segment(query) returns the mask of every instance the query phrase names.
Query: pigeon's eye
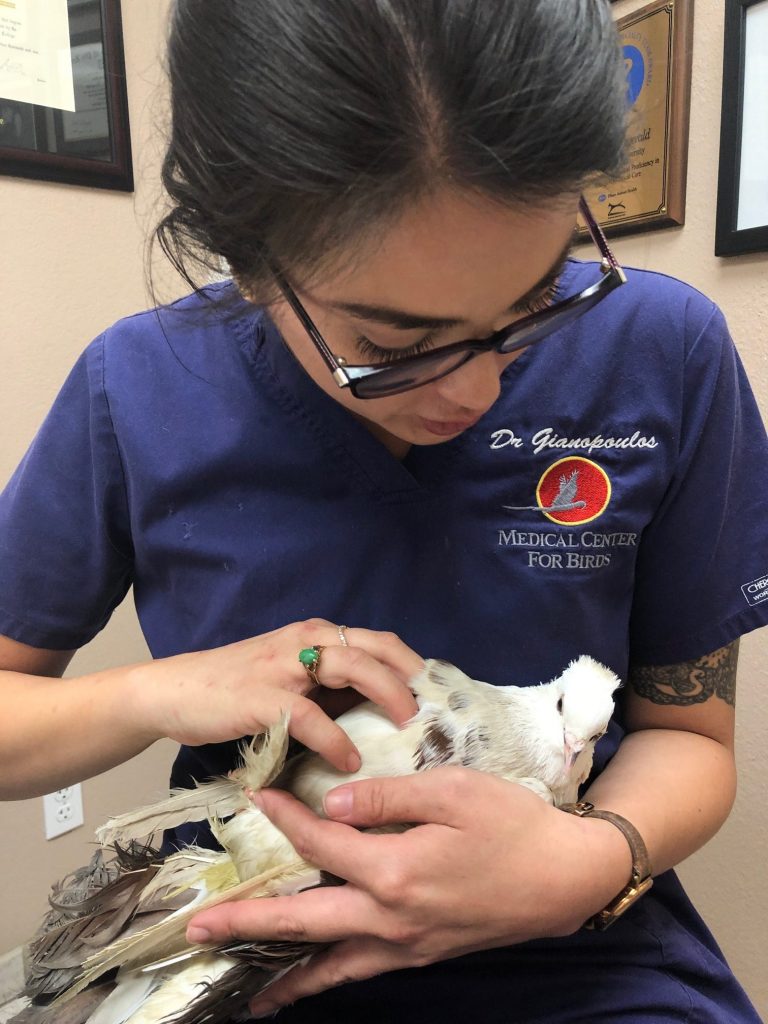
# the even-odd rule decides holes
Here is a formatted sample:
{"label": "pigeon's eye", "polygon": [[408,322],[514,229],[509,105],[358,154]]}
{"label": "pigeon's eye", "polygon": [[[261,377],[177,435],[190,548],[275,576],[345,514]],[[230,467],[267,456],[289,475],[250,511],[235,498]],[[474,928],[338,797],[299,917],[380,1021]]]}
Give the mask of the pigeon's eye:
{"label": "pigeon's eye", "polygon": [[592,737],[591,738],[590,742],[592,743],[596,742],[605,735],[605,734],[604,730],[603,732],[599,732]]}
{"label": "pigeon's eye", "polygon": [[563,706],[563,700],[562,696],[558,699],[557,704],[557,711],[562,714]]}

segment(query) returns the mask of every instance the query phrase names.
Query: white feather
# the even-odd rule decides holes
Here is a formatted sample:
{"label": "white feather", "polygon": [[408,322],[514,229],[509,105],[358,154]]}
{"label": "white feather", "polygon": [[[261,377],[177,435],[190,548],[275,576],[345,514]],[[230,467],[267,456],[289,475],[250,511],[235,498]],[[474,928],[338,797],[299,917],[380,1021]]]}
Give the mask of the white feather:
{"label": "white feather", "polygon": [[177,970],[171,971],[162,978],[162,985],[151,993],[144,1004],[125,1020],[125,1024],[157,1024],[161,1021],[172,1021],[174,1016],[184,1009],[209,986],[215,983],[236,966],[235,962],[229,957],[208,953],[180,966]]}
{"label": "white feather", "polygon": [[144,974],[131,974],[124,977],[118,976],[116,987],[87,1020],[85,1024],[125,1024],[140,1007],[145,1004],[152,992],[163,983],[162,977]]}

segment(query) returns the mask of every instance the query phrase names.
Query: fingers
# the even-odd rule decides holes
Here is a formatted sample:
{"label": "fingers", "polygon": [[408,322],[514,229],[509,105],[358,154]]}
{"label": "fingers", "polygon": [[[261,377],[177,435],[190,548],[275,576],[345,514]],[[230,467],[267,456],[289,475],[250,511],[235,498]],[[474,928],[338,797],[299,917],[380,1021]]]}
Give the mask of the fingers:
{"label": "fingers", "polygon": [[[453,767],[446,767],[403,777],[362,780],[340,786],[328,792],[324,799],[324,809],[329,818],[360,828],[381,826],[396,823],[424,824],[433,823],[456,827],[463,825],[471,816],[478,785],[493,785],[496,780],[468,769]],[[274,817],[273,822],[283,830],[283,825]],[[282,808],[275,805],[275,813],[282,814]],[[272,804],[267,814],[273,818]]]}
{"label": "fingers", "polygon": [[[346,628],[345,635],[348,646],[340,644],[338,628],[335,624],[323,619],[311,619],[271,633],[270,638],[275,648],[284,648],[286,635],[290,636],[289,644],[296,644],[295,654],[291,653],[296,659],[300,649],[316,645],[323,647],[319,663],[314,670],[322,687],[336,689],[351,686],[368,699],[380,705],[398,726],[409,720],[417,711],[417,704],[407,683],[422,670],[425,661],[393,633],[352,627]],[[315,685],[296,660],[294,666],[304,694],[310,696]]]}
{"label": "fingers", "polygon": [[424,668],[424,660],[409,647],[394,633],[351,627],[346,630],[346,637],[350,648],[361,648],[391,669],[405,683]]}
{"label": "fingers", "polygon": [[311,942],[325,943],[358,936],[362,933],[358,922],[367,918],[362,905],[368,902],[363,893],[353,887],[343,886],[332,886],[291,895],[228,902],[202,912],[190,920],[186,935],[190,943],[220,943],[232,940],[261,941]]}
{"label": "fingers", "polygon": [[360,769],[361,759],[359,752],[345,731],[313,701],[304,697],[298,696],[288,700],[283,699],[283,705],[275,716],[275,721],[283,710],[289,711],[289,733],[311,750],[316,752],[341,772],[354,773]]}
{"label": "fingers", "polygon": [[378,888],[378,882],[391,857],[392,845],[399,837],[395,835],[366,835],[345,824],[320,818],[303,804],[286,792],[278,790],[263,790],[253,796],[253,801],[279,830],[286,836],[303,859],[369,891]]}
{"label": "fingers", "polygon": [[412,961],[405,950],[375,939],[339,943],[327,951],[316,955],[307,964],[298,966],[253,1000],[250,1005],[250,1012],[255,1016],[265,1016],[300,999],[349,982],[364,980],[385,972],[412,966]]}
{"label": "fingers", "polygon": [[265,636],[274,640],[284,637],[288,630],[291,634],[292,642],[296,644],[296,654],[300,648],[318,644],[328,649],[337,648],[341,651],[353,649],[361,649],[389,668],[405,684],[424,668],[424,660],[402,641],[395,633],[356,627],[346,627],[345,634],[348,646],[344,647],[340,642],[338,625],[324,619],[314,618],[273,631]]}
{"label": "fingers", "polygon": [[[314,618],[286,626],[246,642],[247,649],[255,655],[254,669],[261,675],[263,665],[271,676],[271,703],[257,708],[258,720],[267,723],[275,721],[285,712],[289,713],[291,735],[343,772],[356,772],[360,767],[359,752],[346,734],[323,709],[325,702],[319,695],[324,691],[355,690],[362,696],[380,705],[396,725],[408,721],[417,712],[417,704],[406,683],[423,667],[423,660],[394,634],[350,627],[344,633],[349,647],[340,643],[338,626],[327,620]],[[319,689],[298,660],[298,652],[314,645],[323,648],[313,670],[321,687]],[[270,696],[269,689],[253,695],[261,701]]]}
{"label": "fingers", "polygon": [[[335,646],[325,648],[322,653],[322,661],[317,675],[323,687],[336,688],[351,686],[368,699],[381,706],[391,719],[398,725],[402,725],[416,714],[418,708],[414,697],[404,680],[392,666],[380,660],[377,655],[362,647],[352,647],[351,642],[349,647]],[[362,630],[355,633],[366,633]]]}

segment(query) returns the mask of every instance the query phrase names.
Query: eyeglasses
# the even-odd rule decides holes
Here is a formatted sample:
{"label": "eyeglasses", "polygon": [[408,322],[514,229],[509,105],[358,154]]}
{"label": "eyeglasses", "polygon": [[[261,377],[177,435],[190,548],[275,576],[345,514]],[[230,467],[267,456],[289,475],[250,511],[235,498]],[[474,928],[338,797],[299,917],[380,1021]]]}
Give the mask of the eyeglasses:
{"label": "eyeglasses", "polygon": [[567,325],[591,309],[612,291],[626,282],[626,275],[614,257],[599,225],[582,196],[579,202],[579,208],[594,242],[600,251],[602,276],[599,281],[576,294],[503,327],[486,338],[458,341],[434,350],[397,359],[390,363],[374,365],[350,365],[344,357],[334,355],[278,266],[271,267],[284,296],[319,352],[339,387],[346,388],[358,399],[370,399],[392,396],[432,383],[455,371],[480,354],[492,351],[507,354],[539,342],[555,331]]}

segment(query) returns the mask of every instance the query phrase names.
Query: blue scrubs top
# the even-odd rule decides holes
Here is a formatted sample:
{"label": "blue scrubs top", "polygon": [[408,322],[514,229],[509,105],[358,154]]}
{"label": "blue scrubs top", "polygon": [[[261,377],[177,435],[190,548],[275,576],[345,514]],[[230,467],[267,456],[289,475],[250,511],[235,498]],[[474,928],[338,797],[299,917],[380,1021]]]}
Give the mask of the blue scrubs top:
{"label": "blue scrubs top", "polygon": [[[522,685],[550,679],[578,654],[588,653],[625,677],[629,663],[666,664],[700,657],[768,621],[768,441],[721,313],[700,293],[663,275],[629,270],[629,282],[581,319],[520,356],[504,373],[500,398],[474,428],[444,444],[412,448],[401,462],[303,372],[264,313],[238,299],[231,283],[119,322],[86,349],[0,501],[0,633],[34,646],[66,650],[88,643],[132,586],[143,633],[155,658],[223,645],[311,616],[397,633],[423,656],[448,659],[476,678]],[[346,1020],[388,1005],[386,1019],[517,1021],[670,1020],[756,1022],[757,1018],[671,872],[604,936],[590,933],[479,954],[354,985],[302,1003],[280,1015],[284,1020]],[[182,749],[172,772],[179,786],[232,767],[236,743]],[[597,279],[596,265],[571,260],[559,289],[569,295]],[[597,750],[599,767],[612,755],[622,734],[619,715]],[[179,831],[178,840],[205,839],[196,828]]]}

